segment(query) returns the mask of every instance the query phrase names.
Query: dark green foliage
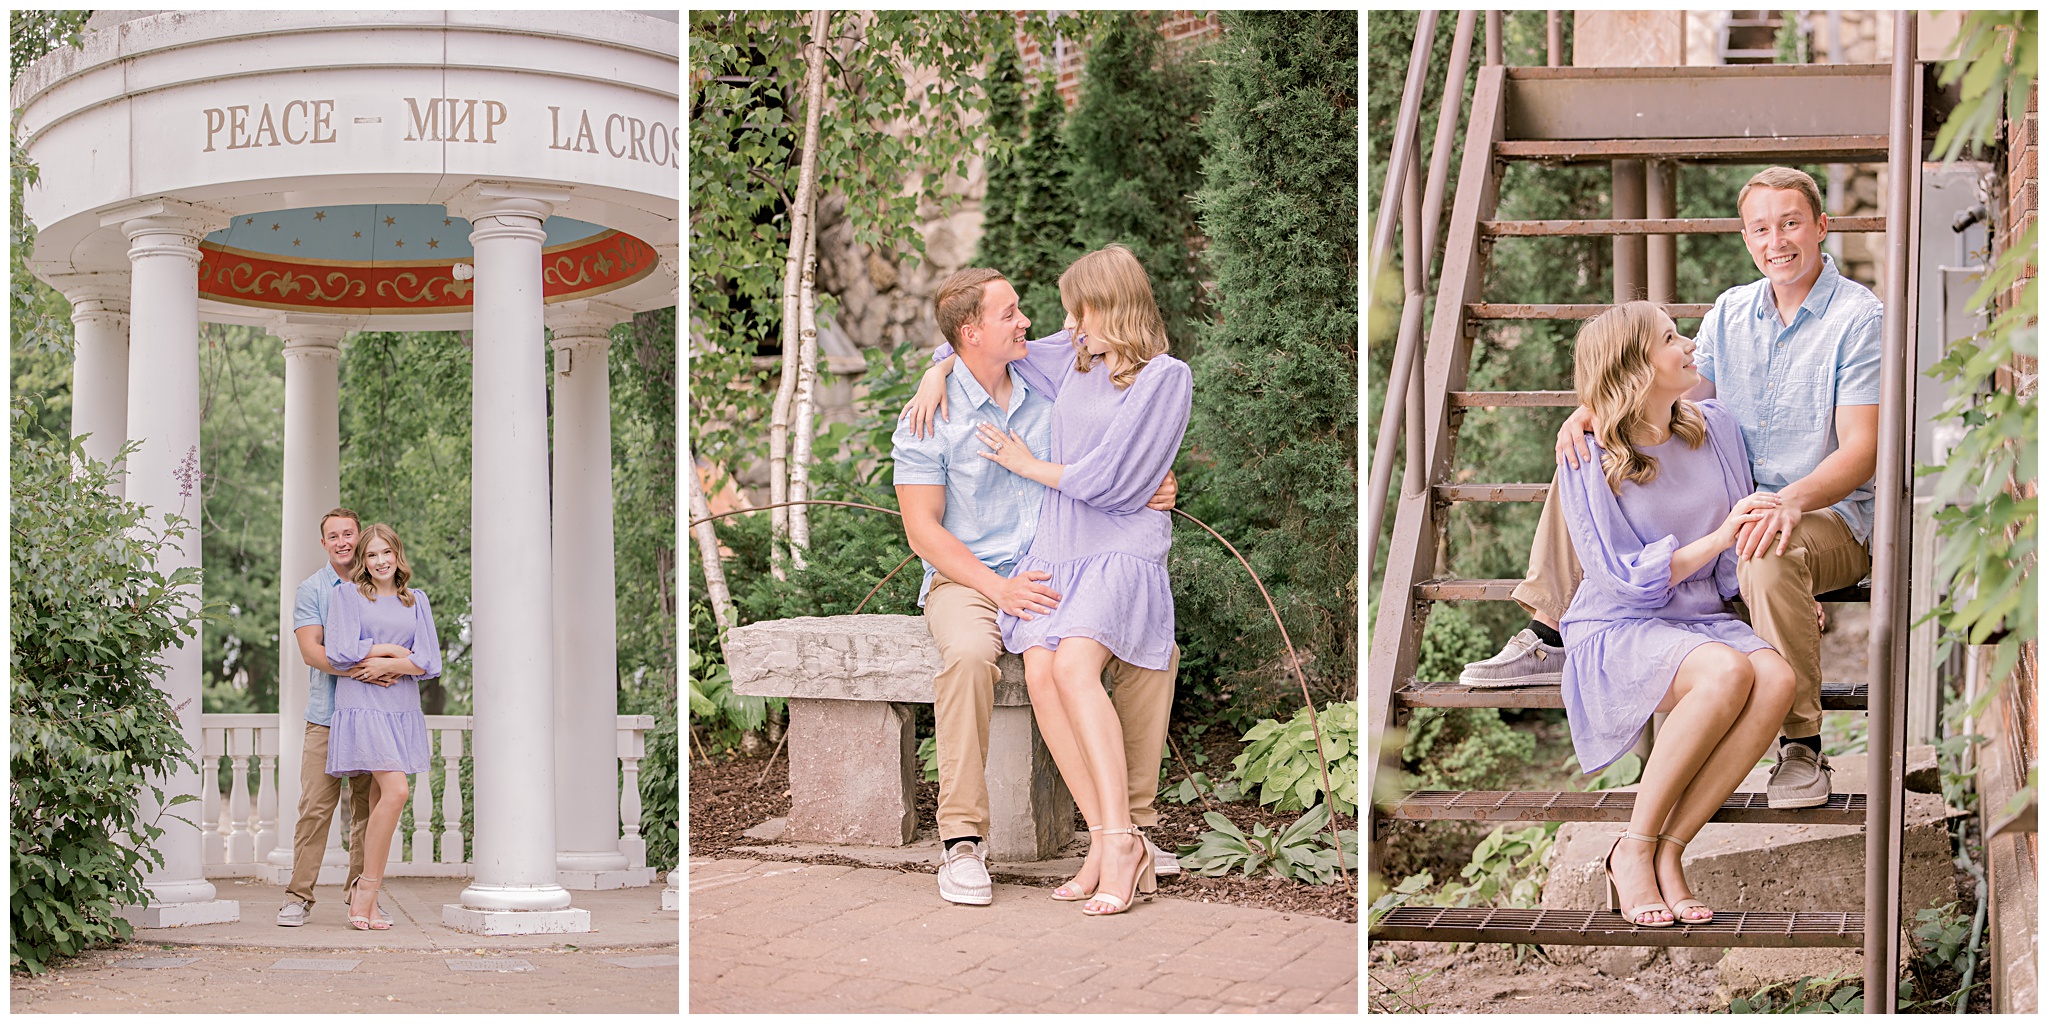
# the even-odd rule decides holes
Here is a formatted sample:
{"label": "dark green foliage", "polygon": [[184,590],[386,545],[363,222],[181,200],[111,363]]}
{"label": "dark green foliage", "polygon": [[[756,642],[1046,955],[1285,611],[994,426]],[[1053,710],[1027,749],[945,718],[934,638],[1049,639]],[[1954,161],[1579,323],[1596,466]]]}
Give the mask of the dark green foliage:
{"label": "dark green foliage", "polygon": [[358,512],[365,526],[381,521],[393,525],[404,542],[414,585],[427,593],[434,607],[445,663],[441,678],[421,681],[422,704],[428,714],[469,713],[470,651],[460,637],[470,609],[471,522],[470,493],[471,360],[466,334],[363,332],[349,337],[340,365],[341,504]]}
{"label": "dark green foliage", "polygon": [[11,674],[10,962],[13,970],[43,973],[56,959],[132,935],[115,906],[147,903],[144,871],[164,861],[150,846],[163,832],[156,819],[142,819],[141,795],[145,787],[165,809],[197,798],[185,795],[165,803],[160,781],[178,766],[197,771],[166,694],[153,684],[166,649],[197,640],[199,571],[188,566],[165,576],[153,567],[168,538],[185,537],[186,523],[174,518],[161,531],[141,507],[107,493],[114,477],[107,465],[85,460],[82,445],[33,430],[35,401],[18,399],[12,406],[12,503]]}
{"label": "dark green foliage", "polygon": [[1128,246],[1146,268],[1176,354],[1188,357],[1196,337],[1191,325],[1206,313],[1199,286],[1204,274],[1188,241],[1198,233],[1195,210],[1186,199],[1203,185],[1204,135],[1190,129],[1201,120],[1209,98],[1204,65],[1167,52],[1155,16],[1119,11],[1108,16],[1090,41],[1079,99],[1066,126],[1066,143],[1071,155],[1070,191],[1076,205],[1076,240],[1081,251],[1091,251],[1114,242]]}
{"label": "dark green foliage", "polygon": [[984,82],[989,104],[987,126],[989,135],[1013,143],[1004,159],[989,157],[987,164],[987,186],[982,208],[982,233],[972,265],[1004,268],[1005,258],[1021,250],[1018,216],[1023,200],[1021,146],[1025,130],[1023,78],[1018,68],[1015,46],[997,47]]}
{"label": "dark green foliage", "polygon": [[17,10],[10,11],[10,82],[17,80],[22,72],[33,62],[61,46],[78,47],[83,26],[93,12],[80,10]]}
{"label": "dark green foliage", "polygon": [[[42,437],[68,437],[71,407],[70,379],[74,339],[67,301],[27,270],[36,232],[22,211],[23,195],[39,181],[38,167],[29,162],[16,134],[10,133],[10,270],[11,384],[13,396],[40,395],[26,429]],[[19,22],[27,12],[13,12],[19,42]]]}
{"label": "dark green foliage", "polygon": [[1028,139],[1021,139],[1009,164],[991,169],[983,233],[974,265],[1001,269],[1018,292],[1022,311],[1032,322],[1035,337],[1060,329],[1065,317],[1057,290],[1058,277],[1080,252],[1075,239],[1078,213],[1070,182],[1069,154],[1064,140],[1065,106],[1049,76],[1038,83],[1027,121]]}
{"label": "dark green foliage", "polygon": [[[202,323],[200,332],[201,462],[206,471],[202,492],[202,553],[208,573],[207,598],[222,607],[223,616],[203,632],[204,710],[209,713],[268,711],[278,706],[281,512],[284,360],[281,341],[253,327]],[[310,536],[317,526],[309,522],[301,527]],[[302,672],[290,681],[304,687]]]}
{"label": "dark green foliage", "polygon": [[674,729],[677,619],[676,563],[676,309],[672,307],[638,314],[631,321],[614,329],[610,357],[614,505],[613,512],[618,671],[623,713],[668,714],[667,728]]}
{"label": "dark green foliage", "polygon": [[[1356,260],[1356,15],[1349,12],[1225,12],[1223,40],[1215,50],[1214,103],[1201,129],[1209,147],[1198,197],[1220,304],[1195,362],[1195,409],[1181,463],[1181,505],[1237,545],[1272,593],[1320,700],[1346,698],[1356,685]],[[1240,729],[1273,708],[1300,706],[1301,695],[1267,607],[1230,554],[1196,528],[1180,525],[1171,565],[1183,654],[1183,693],[1209,720],[1222,704]]]}

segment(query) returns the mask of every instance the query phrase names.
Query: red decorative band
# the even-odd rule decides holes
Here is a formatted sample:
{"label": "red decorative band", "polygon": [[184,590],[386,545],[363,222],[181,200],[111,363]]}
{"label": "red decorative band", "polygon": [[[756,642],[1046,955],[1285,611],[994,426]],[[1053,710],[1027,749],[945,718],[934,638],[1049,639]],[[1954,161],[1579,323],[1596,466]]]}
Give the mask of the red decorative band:
{"label": "red decorative band", "polygon": [[[473,282],[453,278],[454,260],[377,263],[298,262],[209,243],[202,243],[198,279],[200,295],[234,304],[297,311],[373,314],[466,312],[472,309]],[[544,301],[549,303],[594,296],[637,282],[655,269],[659,256],[649,244],[619,231],[606,231],[588,239],[542,251]]]}

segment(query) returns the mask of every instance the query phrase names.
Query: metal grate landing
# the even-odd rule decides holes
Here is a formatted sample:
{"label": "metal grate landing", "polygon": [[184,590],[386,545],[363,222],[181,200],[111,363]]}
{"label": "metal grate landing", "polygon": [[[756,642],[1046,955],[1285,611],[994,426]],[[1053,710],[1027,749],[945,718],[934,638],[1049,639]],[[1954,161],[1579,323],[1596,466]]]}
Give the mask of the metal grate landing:
{"label": "metal grate landing", "polygon": [[[1452,791],[1416,791],[1385,812],[1388,818],[1407,820],[1558,821],[1627,822],[1633,810],[1634,792]],[[1711,820],[1717,823],[1785,823],[1843,825],[1864,824],[1868,797],[1864,794],[1832,794],[1825,806],[1797,809],[1769,809],[1765,793],[1739,792],[1730,795]]]}
{"label": "metal grate landing", "polygon": [[1646,928],[1633,925],[1612,911],[1402,907],[1391,912],[1368,936],[1374,941],[1487,942],[1571,945],[1811,948],[1816,947],[1860,948],[1863,940],[1863,913],[1812,912],[1802,913],[1723,911],[1707,924]]}
{"label": "metal grate landing", "polygon": [[[1396,690],[1394,696],[1397,706],[1416,707],[1564,708],[1561,687],[1557,685],[1514,687],[1472,687],[1450,682],[1412,682]],[[1868,711],[1868,683],[1822,682],[1822,708],[1829,711]]]}

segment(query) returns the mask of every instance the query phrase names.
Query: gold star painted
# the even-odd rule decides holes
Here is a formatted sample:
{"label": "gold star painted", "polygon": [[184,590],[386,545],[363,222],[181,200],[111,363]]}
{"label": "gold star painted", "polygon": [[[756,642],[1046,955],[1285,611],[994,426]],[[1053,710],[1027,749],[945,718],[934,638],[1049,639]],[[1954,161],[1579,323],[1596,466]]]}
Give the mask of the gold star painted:
{"label": "gold star painted", "polygon": [[299,247],[301,243],[300,240],[295,238],[292,242],[293,247]]}
{"label": "gold star painted", "polygon": [[429,238],[428,247],[431,249],[438,249],[438,239]]}
{"label": "gold star painted", "polygon": [[249,225],[253,225],[254,221],[254,217],[250,217],[245,219],[245,224]]}
{"label": "gold star painted", "polygon": [[402,239],[394,240],[394,246],[399,248],[403,247],[404,243]]}
{"label": "gold star painted", "polygon": [[384,221],[387,226],[395,226],[395,218],[391,216],[385,216]]}
{"label": "gold star painted", "polygon": [[317,221],[324,221],[325,213],[324,211],[317,211],[314,218]]}
{"label": "gold star painted", "polygon": [[358,231],[353,232],[353,237],[359,239],[362,233],[358,229]]}
{"label": "gold star painted", "polygon": [[273,223],[270,230],[276,231],[280,229],[280,225],[277,223]]}
{"label": "gold star painted", "polygon": [[452,219],[444,218],[443,222],[444,226],[450,226],[452,223]]}

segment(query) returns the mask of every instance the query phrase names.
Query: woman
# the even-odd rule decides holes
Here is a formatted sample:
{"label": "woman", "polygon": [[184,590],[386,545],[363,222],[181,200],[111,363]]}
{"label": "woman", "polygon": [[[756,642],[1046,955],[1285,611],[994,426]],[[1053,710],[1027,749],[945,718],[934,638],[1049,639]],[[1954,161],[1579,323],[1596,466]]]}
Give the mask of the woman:
{"label": "woman", "polygon": [[[1122,725],[1100,679],[1111,656],[1138,668],[1164,670],[1174,654],[1173,601],[1165,561],[1172,540],[1169,514],[1146,507],[1178,452],[1191,410],[1191,374],[1186,363],[1167,355],[1168,341],[1145,269],[1127,248],[1114,244],[1079,258],[1058,280],[1069,330],[1030,345],[1028,358],[1011,364],[1029,387],[1053,399],[1051,461],[1036,460],[1023,437],[983,425],[984,456],[1047,488],[1033,542],[1012,573],[1046,573],[1045,585],[1063,596],[1056,610],[1026,619],[1003,613],[998,620],[1006,649],[1023,657],[1033,712],[1045,743],[1093,834],[1107,838],[1092,845],[1079,876],[1054,892],[1054,899],[1080,901],[1090,917],[1118,913],[1155,886],[1152,855],[1130,819]],[[925,415],[940,402],[950,360],[928,371],[912,416]]]}
{"label": "woman", "polygon": [[1725,608],[1738,591],[1734,542],[1742,526],[1758,519],[1778,501],[1774,494],[1755,493],[1739,426],[1718,402],[1683,399],[1703,379],[1691,362],[1694,346],[1655,304],[1631,301],[1589,320],[1577,336],[1575,378],[1579,400],[1594,413],[1597,457],[1574,469],[1561,460],[1556,474],[1568,528],[1586,575],[1561,623],[1566,652],[1562,686],[1578,760],[1590,774],[1629,751],[1653,712],[1668,712],[1639,785],[1629,826],[1606,857],[1610,907],[1640,927],[1712,921],[1712,910],[1692,895],[1683,873],[1681,852],[1769,747],[1794,695],[1789,663]]}
{"label": "woman", "polygon": [[400,540],[391,526],[379,523],[364,530],[346,579],[336,583],[325,632],[327,660],[348,676],[338,679],[329,742],[327,773],[338,777],[370,775],[374,789],[364,842],[364,869],[350,894],[349,923],[358,930],[390,928],[391,922],[374,913],[396,826],[408,797],[407,775],[427,771],[430,753],[417,681],[441,674],[440,648],[430,605],[423,591],[406,587],[411,575]]}

